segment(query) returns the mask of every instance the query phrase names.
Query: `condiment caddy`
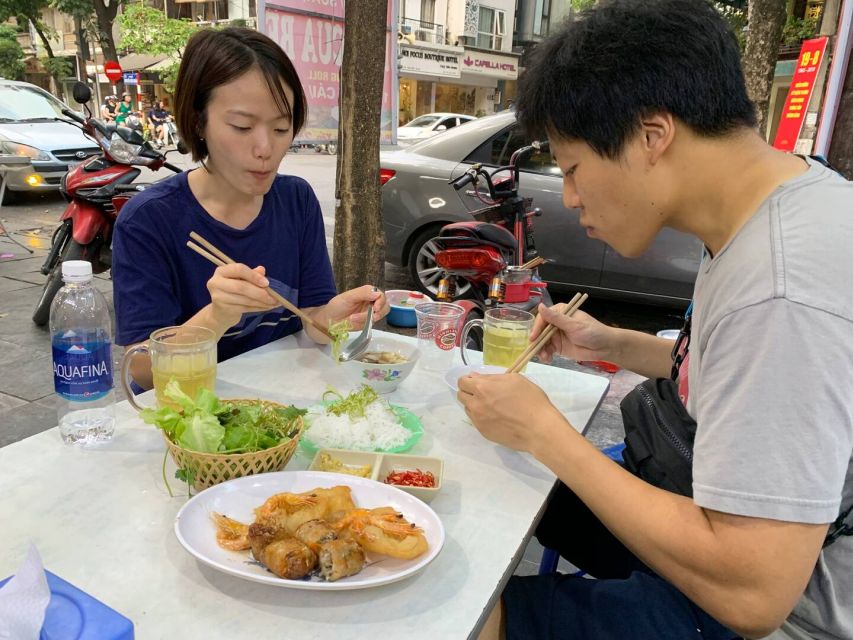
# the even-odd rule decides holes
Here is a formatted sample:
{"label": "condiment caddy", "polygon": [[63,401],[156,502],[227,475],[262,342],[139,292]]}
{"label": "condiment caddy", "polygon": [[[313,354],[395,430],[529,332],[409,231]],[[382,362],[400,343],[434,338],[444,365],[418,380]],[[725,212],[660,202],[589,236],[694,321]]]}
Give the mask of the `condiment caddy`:
{"label": "condiment caddy", "polygon": [[[317,452],[308,470],[344,473],[364,477],[394,486],[415,496],[425,502],[430,502],[441,489],[443,478],[443,460],[434,457],[349,450],[344,449],[324,448]],[[434,486],[417,486],[428,485],[432,479]],[[403,482],[416,484],[399,484]]]}

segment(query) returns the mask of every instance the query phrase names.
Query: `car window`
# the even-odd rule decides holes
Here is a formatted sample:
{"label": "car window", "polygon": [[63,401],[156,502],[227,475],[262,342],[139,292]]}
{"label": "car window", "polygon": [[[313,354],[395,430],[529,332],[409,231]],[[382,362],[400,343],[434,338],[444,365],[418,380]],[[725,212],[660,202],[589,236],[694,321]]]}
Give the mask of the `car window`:
{"label": "car window", "polygon": [[447,118],[440,123],[440,124],[445,126],[447,128],[445,129],[450,129],[456,126],[458,120],[454,117],[450,117],[452,118]]}
{"label": "car window", "polygon": [[11,85],[0,85],[0,118],[18,121],[18,120],[62,117],[63,104],[31,87]]}
{"label": "car window", "polygon": [[439,116],[431,115],[425,115],[418,117],[403,126],[412,127],[427,127],[433,125],[439,118]]}
{"label": "car window", "polygon": [[[528,145],[530,141],[523,133],[519,125],[513,125],[487,140],[465,159],[465,162],[486,164],[494,166],[503,166],[508,165],[512,154],[521,147]],[[520,166],[520,170],[550,175],[560,176],[561,172],[550,153],[535,153],[523,160]]]}

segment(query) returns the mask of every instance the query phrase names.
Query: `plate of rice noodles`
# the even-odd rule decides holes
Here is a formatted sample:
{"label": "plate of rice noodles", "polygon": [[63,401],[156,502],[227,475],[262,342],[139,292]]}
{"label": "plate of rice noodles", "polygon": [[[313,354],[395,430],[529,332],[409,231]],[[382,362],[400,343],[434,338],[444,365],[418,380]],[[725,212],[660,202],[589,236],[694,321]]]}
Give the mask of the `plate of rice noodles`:
{"label": "plate of rice noodles", "polygon": [[405,579],[424,569],[441,551],[445,538],[445,530],[439,518],[431,508],[419,499],[390,485],[355,476],[315,471],[284,471],[236,478],[209,488],[190,499],[177,513],[174,529],[180,544],[200,562],[225,573],[247,580],[274,586],[313,590],[347,590],[373,587]]}
{"label": "plate of rice noodles", "polygon": [[379,396],[372,388],[364,385],[345,397],[333,390],[327,391],[321,404],[308,408],[307,414],[303,416],[306,427],[299,444],[308,453],[313,454],[322,448],[331,448],[394,453],[406,452],[417,443],[423,434],[423,427],[419,417],[402,406],[390,404]]}

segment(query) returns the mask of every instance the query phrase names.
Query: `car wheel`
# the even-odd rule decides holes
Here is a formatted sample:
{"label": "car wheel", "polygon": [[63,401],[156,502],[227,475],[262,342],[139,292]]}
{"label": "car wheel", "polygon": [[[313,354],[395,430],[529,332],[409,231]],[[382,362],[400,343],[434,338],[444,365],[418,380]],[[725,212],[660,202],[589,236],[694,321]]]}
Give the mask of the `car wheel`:
{"label": "car wheel", "polygon": [[[433,297],[437,294],[439,281],[442,275],[442,271],[435,262],[435,255],[437,247],[433,240],[439,233],[441,227],[432,226],[423,230],[417,235],[412,243],[409,255],[409,271],[415,286],[420,291]],[[471,291],[471,286],[465,279],[458,279],[456,297],[461,298],[469,297]]]}
{"label": "car wheel", "polygon": [[328,143],[326,150],[328,155],[336,155],[337,153],[337,144],[335,143],[330,143],[329,145]]}

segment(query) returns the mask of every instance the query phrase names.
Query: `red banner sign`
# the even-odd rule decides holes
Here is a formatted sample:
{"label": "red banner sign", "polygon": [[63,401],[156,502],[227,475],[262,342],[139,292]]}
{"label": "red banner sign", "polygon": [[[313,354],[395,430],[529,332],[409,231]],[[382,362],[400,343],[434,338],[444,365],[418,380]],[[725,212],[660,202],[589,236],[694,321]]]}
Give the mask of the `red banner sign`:
{"label": "red banner sign", "polygon": [[[265,4],[263,32],[279,44],[293,62],[302,83],[309,106],[308,119],[298,138],[305,141],[328,141],[337,139],[339,117],[340,67],[342,61],[344,34],[344,0],[270,0]],[[393,53],[392,36],[396,39],[396,30],[390,30],[393,3],[389,0],[387,10],[389,29],[386,36],[386,49],[383,97],[381,111],[381,140],[391,142],[392,102],[391,57]]]}
{"label": "red banner sign", "polygon": [[828,37],[822,37],[803,41],[796,68],[781,116],[773,146],[778,149],[790,152],[794,150],[801,131],[818,72],[825,52]]}

